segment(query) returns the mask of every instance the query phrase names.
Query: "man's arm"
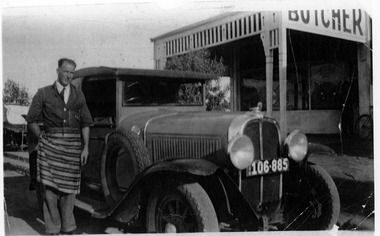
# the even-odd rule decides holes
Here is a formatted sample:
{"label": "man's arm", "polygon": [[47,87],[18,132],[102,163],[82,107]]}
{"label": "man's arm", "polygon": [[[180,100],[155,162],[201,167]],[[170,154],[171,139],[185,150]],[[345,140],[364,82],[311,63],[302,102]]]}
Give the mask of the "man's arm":
{"label": "man's arm", "polygon": [[30,132],[31,131],[36,137],[40,137],[39,136],[41,132],[40,128],[37,122],[33,122],[28,124]]}
{"label": "man's arm", "polygon": [[81,164],[83,165],[87,163],[87,159],[88,159],[89,152],[88,148],[89,144],[90,128],[89,127],[85,127],[81,129],[83,130],[82,131],[83,143],[84,144],[83,149],[81,155]]}
{"label": "man's arm", "polygon": [[30,132],[37,137],[39,137],[41,132],[40,128],[38,124],[38,121],[41,115],[43,107],[43,94],[42,89],[39,89],[33,98],[32,102],[29,108],[28,113],[26,117],[26,120],[28,124],[28,127]]}
{"label": "man's arm", "polygon": [[84,144],[81,156],[81,164],[83,165],[87,163],[87,161],[89,153],[89,145],[90,129],[89,127],[93,125],[93,121],[92,120],[91,115],[87,106],[85,98],[82,92],[80,94],[82,102],[81,115],[80,113],[81,119],[81,124],[82,130],[83,144]]}

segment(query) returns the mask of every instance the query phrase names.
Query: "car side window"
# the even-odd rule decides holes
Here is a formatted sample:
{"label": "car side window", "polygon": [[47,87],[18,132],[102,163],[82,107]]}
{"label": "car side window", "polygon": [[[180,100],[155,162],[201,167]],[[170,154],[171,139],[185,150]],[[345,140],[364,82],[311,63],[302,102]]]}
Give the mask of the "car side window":
{"label": "car side window", "polygon": [[187,106],[203,106],[203,90],[202,83],[198,82],[176,81],[164,79],[151,78],[153,79],[140,79],[132,80],[132,79],[123,81],[123,106],[160,106],[164,105]]}
{"label": "car side window", "polygon": [[84,78],[82,85],[82,90],[86,99],[87,104],[95,124],[96,125],[111,125],[115,124],[116,110],[116,79],[111,77],[100,78],[98,77],[91,77],[89,78]]}

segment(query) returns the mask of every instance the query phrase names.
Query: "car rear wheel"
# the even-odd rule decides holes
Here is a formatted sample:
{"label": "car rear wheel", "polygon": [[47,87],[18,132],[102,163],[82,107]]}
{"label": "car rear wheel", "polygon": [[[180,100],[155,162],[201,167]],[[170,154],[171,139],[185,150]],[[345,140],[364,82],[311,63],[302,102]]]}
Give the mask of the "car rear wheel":
{"label": "car rear wheel", "polygon": [[218,232],[219,230],[218,222],[215,210],[209,197],[203,188],[197,183],[193,183],[189,184],[183,184],[173,188],[157,189],[152,193],[148,201],[146,214],[146,224],[148,232],[162,233],[197,232]]}
{"label": "car rear wheel", "polygon": [[340,201],[338,191],[335,184],[329,174],[318,165],[308,165],[306,171],[305,179],[302,179],[300,187],[301,195],[299,203],[295,209],[294,213],[296,213],[293,219],[288,226],[288,229],[295,230],[327,230],[331,229],[337,221],[340,213]]}
{"label": "car rear wheel", "polygon": [[151,164],[148,152],[142,141],[135,133],[129,131],[124,133],[116,132],[110,134],[108,139],[105,158],[102,159],[101,173],[102,187],[107,202],[111,207],[116,205],[122,198],[128,188],[134,180],[137,174],[138,174]]}

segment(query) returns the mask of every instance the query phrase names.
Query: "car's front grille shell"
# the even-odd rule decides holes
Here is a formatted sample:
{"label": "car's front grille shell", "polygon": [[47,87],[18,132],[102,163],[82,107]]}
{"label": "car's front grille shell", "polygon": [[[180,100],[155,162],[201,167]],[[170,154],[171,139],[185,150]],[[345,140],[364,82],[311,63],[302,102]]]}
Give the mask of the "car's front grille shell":
{"label": "car's front grille shell", "polygon": [[[280,173],[249,177],[245,177],[245,171],[242,171],[241,189],[246,198],[254,209],[264,212],[272,211],[269,209],[264,209],[266,205],[271,205],[266,203],[278,202],[281,198],[282,184],[282,177]],[[278,127],[272,120],[260,119],[256,119],[248,122],[244,130],[244,134],[252,140],[254,147],[256,160],[266,160],[277,159],[280,155],[280,142],[279,138]]]}
{"label": "car's front grille shell", "polygon": [[184,157],[203,158],[207,156],[212,154],[221,149],[221,141],[218,137],[192,136],[174,136],[156,135],[152,135],[152,151],[153,149],[152,156],[154,162],[165,159],[175,157],[179,158]]}

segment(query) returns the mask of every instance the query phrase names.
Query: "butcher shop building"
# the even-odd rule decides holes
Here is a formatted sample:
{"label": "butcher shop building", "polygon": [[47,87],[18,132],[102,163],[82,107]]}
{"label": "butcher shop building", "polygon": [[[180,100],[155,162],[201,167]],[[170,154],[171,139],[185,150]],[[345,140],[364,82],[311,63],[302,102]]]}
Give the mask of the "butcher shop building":
{"label": "butcher shop building", "polygon": [[[284,133],[297,128],[309,134],[332,134],[340,132],[340,126],[346,132],[351,133],[356,119],[362,114],[370,114],[372,107],[372,43],[371,18],[363,9],[328,9],[324,10],[302,10],[247,12],[234,12],[221,15],[175,30],[153,38],[155,69],[164,69],[165,63],[173,57],[206,47],[216,58],[222,58],[229,71],[231,94],[230,102],[232,111],[248,111],[249,101],[253,93],[258,93],[265,112],[277,119]],[[345,121],[339,126],[341,118]]]}

